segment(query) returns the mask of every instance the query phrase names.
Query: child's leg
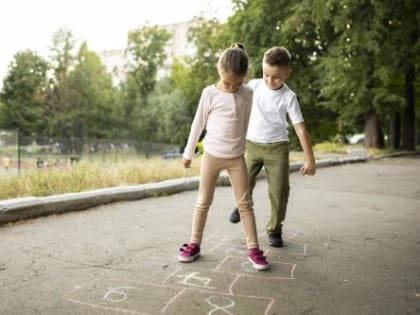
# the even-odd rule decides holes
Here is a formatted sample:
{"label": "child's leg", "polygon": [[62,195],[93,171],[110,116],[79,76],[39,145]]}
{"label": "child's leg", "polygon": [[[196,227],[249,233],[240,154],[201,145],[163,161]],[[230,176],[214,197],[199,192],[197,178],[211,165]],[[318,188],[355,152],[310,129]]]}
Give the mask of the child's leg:
{"label": "child's leg", "polygon": [[249,182],[250,194],[252,200],[252,193],[255,187],[256,183],[257,177],[263,166],[263,159],[264,155],[260,147],[256,144],[251,142],[252,141],[247,141],[246,148],[245,158],[248,172]]}
{"label": "child's leg", "polygon": [[[258,146],[258,145],[250,141],[247,141],[246,146],[245,158],[247,167],[249,181],[249,185],[250,197],[252,201],[252,194],[256,184],[257,177],[263,166],[263,157],[262,150]],[[238,207],[236,206],[231,214],[229,218],[232,223],[238,223],[240,220],[240,216]]]}
{"label": "child's leg", "polygon": [[255,219],[253,209],[253,204],[250,195],[248,176],[245,160],[243,156],[240,157],[232,160],[231,159],[227,169],[233,190],[236,204],[239,209],[240,215],[246,238],[247,248],[258,248],[258,242]]}
{"label": "child's leg", "polygon": [[238,206],[244,231],[245,233],[247,246],[249,250],[248,253],[248,259],[256,270],[266,270],[270,269],[270,266],[263,254],[263,251],[259,249],[258,239],[252,201],[250,194],[247,170],[244,157],[242,156],[239,158],[233,159],[227,169],[235,197],[235,201]]}
{"label": "child's leg", "polygon": [[273,144],[267,149],[267,153],[264,160],[264,164],[268,185],[270,204],[270,219],[265,227],[268,234],[282,234],[282,223],[285,219],[289,193],[289,149],[287,143],[279,143],[277,144]]}
{"label": "child's leg", "polygon": [[192,228],[191,243],[201,244],[203,233],[207,217],[208,211],[213,200],[213,198],[217,180],[220,172],[221,163],[221,159],[213,157],[206,153],[204,153],[202,158],[200,172],[200,178],[198,198],[197,201],[193,216],[192,224]]}

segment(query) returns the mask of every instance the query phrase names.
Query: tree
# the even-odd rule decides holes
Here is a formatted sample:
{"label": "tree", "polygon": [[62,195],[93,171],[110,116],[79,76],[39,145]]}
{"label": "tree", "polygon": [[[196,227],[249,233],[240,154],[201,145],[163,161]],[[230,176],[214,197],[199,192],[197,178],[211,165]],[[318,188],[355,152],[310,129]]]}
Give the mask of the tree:
{"label": "tree", "polygon": [[[231,41],[240,40],[245,44],[250,57],[252,68],[250,76],[262,77],[262,69],[261,65],[264,52],[274,46],[285,46],[292,54],[293,75],[287,83],[298,95],[307,126],[313,142],[324,140],[333,136],[337,133],[336,114],[330,109],[318,105],[318,97],[320,86],[319,74],[316,70],[316,66],[319,62],[319,57],[325,49],[321,43],[318,27],[312,19],[312,7],[308,1],[301,1],[297,4],[293,2],[283,0],[279,1],[260,0],[256,1],[233,0],[235,13],[228,20],[226,31]],[[290,133],[292,148],[298,148],[298,140],[294,133]]]}
{"label": "tree", "polygon": [[219,39],[223,33],[224,27],[216,19],[207,20],[200,18],[196,18],[194,22],[195,26],[190,29],[189,36],[189,40],[193,42],[196,49],[194,56],[187,56],[183,58],[176,59],[173,64],[171,70],[171,78],[175,89],[181,90],[188,100],[187,110],[190,114],[191,120],[194,116],[197,105],[203,88],[208,85],[214,83],[218,80],[218,76],[216,67],[219,55],[223,49],[228,47],[230,43],[223,42]]}
{"label": "tree", "polygon": [[165,78],[158,81],[154,90],[148,97],[149,111],[149,123],[151,123],[155,126],[153,138],[158,142],[173,144],[179,145],[184,142],[189,132],[191,122],[191,118],[186,106],[187,102],[186,98],[180,89],[174,89],[169,78]]}
{"label": "tree", "polygon": [[378,79],[381,66],[379,55],[381,46],[384,40],[376,19],[377,9],[370,0],[354,0],[343,2],[333,0],[325,2],[322,8],[318,6],[317,16],[323,41],[327,41],[326,53],[322,55],[319,70],[323,75],[321,79],[321,90],[320,97],[322,104],[338,113],[340,125],[350,131],[359,124],[364,124],[366,147],[384,147],[383,127],[382,122],[387,109],[381,98],[375,97],[383,85]]}
{"label": "tree", "polygon": [[72,32],[65,28],[61,28],[53,34],[52,47],[50,47],[51,57],[50,56],[52,66],[54,70],[54,75],[56,82],[60,82],[65,79],[67,75],[71,69],[73,65],[75,57],[74,51],[75,47],[75,40]]}
{"label": "tree", "polygon": [[105,67],[95,53],[89,50],[87,44],[83,43],[74,62],[73,70],[68,72],[66,76],[62,78],[55,92],[57,104],[60,110],[54,113],[54,126],[55,134],[67,138],[76,138],[77,141],[69,144],[67,151],[75,151],[79,152],[82,149],[83,139],[92,138],[98,139],[111,137],[113,128],[117,120],[115,95],[111,77],[106,71]]}
{"label": "tree", "polygon": [[153,91],[156,80],[158,69],[162,66],[166,56],[164,48],[167,42],[170,38],[170,34],[166,30],[162,29],[157,26],[143,26],[128,33],[128,38],[127,55],[131,61],[128,66],[129,68],[129,76],[133,77],[138,85],[138,92],[141,97],[144,98],[152,91]]}
{"label": "tree", "polygon": [[[382,147],[384,142],[382,129],[391,129],[392,146],[398,149],[400,134],[400,117],[405,116],[403,125],[405,134],[402,140],[411,144],[405,148],[414,149],[414,142],[415,104],[414,105],[415,59],[418,54],[418,45],[417,41],[418,25],[416,15],[416,3],[412,1],[406,1],[403,6],[399,3],[368,0],[334,1],[322,2],[313,0],[314,11],[322,33],[328,42],[327,53],[323,55],[320,70],[323,74],[321,95],[323,104],[339,113],[340,122],[349,126],[363,122],[367,147]],[[401,111],[404,105],[403,97],[406,103],[404,115]],[[387,120],[390,127],[384,124]]]}
{"label": "tree", "polygon": [[[404,149],[414,150],[415,146],[415,126],[416,116],[415,112],[416,104],[415,105],[416,96],[415,87],[419,61],[419,46],[418,35],[419,31],[418,2],[411,0],[406,0],[402,6],[400,2],[374,2],[377,8],[379,22],[383,29],[386,36],[386,40],[382,48],[382,57],[384,64],[389,68],[386,88],[387,87],[389,95],[394,98],[395,108],[392,123],[394,135],[392,133],[393,147],[395,148],[399,147],[401,124],[402,126],[402,145]],[[398,82],[394,82],[393,78],[399,78]]]}
{"label": "tree", "polygon": [[[71,106],[67,100],[72,99],[71,90],[68,86],[67,77],[74,64],[76,56],[74,52],[75,46],[75,41],[72,32],[66,29],[62,28],[53,34],[52,45],[50,48],[51,56],[50,56],[52,72],[53,72],[50,84],[50,89],[48,97],[48,108],[47,117],[49,117],[47,135],[50,136],[68,138],[74,136],[64,121],[69,121],[74,118],[71,117]],[[68,141],[65,150],[71,152],[72,148],[71,142]]]}
{"label": "tree", "polygon": [[19,128],[23,135],[28,135],[43,130],[46,126],[45,106],[46,102],[48,63],[36,53],[29,50],[25,50],[17,53],[9,66],[9,71],[3,82],[3,88],[0,94],[0,99],[4,103],[1,111],[2,119],[2,128],[11,129]]}
{"label": "tree", "polygon": [[8,120],[6,116],[6,108],[5,104],[1,102],[1,97],[0,99],[0,128],[4,128],[8,123]]}
{"label": "tree", "polygon": [[178,132],[182,149],[185,145],[187,140],[190,128],[201,94],[203,88],[208,85],[217,82],[218,78],[217,68],[216,67],[218,59],[220,53],[232,43],[226,40],[225,35],[225,26],[215,19],[207,20],[198,16],[194,21],[194,25],[189,32],[189,40],[193,42],[196,49],[194,56],[185,56],[182,58],[175,59],[172,65],[170,77],[172,86],[175,91],[178,91],[185,100],[183,105],[178,109],[182,112],[181,119],[186,124],[181,127]]}
{"label": "tree", "polygon": [[148,124],[147,109],[147,96],[153,91],[157,78],[158,69],[162,66],[166,56],[164,48],[171,35],[167,31],[156,26],[143,26],[130,32],[128,36],[128,45],[126,50],[128,58],[130,61],[127,66],[128,70],[126,80],[122,85],[124,118],[127,123],[128,127],[131,131],[129,136],[139,139],[149,139],[149,133],[152,132]]}

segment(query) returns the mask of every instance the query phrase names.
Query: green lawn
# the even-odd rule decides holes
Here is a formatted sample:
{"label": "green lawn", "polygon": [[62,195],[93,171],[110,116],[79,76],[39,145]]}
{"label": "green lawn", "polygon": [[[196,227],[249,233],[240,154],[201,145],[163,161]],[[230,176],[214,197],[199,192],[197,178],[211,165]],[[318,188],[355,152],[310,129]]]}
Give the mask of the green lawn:
{"label": "green lawn", "polygon": [[[0,200],[29,196],[44,196],[63,193],[76,192],[108,187],[131,185],[162,181],[163,180],[184,177],[199,176],[200,157],[194,159],[190,169],[184,169],[180,159],[165,160],[161,157],[148,158],[142,157],[129,156],[125,158],[101,158],[93,159],[85,158],[73,165],[69,163],[58,164],[58,166],[40,169],[36,169],[36,163],[31,164],[33,168],[24,168],[18,176],[16,168],[7,170],[0,166]],[[347,156],[351,150],[364,150],[360,147],[328,144],[321,146],[314,146],[315,155],[317,160],[324,159],[334,159]],[[291,152],[290,157],[291,162],[303,162],[303,152]],[[381,154],[386,151],[374,150],[370,155]]]}

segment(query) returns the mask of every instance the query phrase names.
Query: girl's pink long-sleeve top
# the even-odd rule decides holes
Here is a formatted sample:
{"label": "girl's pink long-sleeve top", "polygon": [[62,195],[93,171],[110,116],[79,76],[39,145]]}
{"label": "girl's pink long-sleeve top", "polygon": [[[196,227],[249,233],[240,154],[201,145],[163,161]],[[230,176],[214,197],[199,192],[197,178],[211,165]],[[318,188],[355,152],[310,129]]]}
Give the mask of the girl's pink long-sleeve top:
{"label": "girl's pink long-sleeve top", "polygon": [[204,128],[206,128],[206,134],[203,143],[205,151],[214,157],[228,159],[237,157],[243,154],[245,150],[245,140],[252,103],[252,90],[249,86],[242,85],[237,92],[233,93],[224,92],[220,90],[214,85],[210,85],[203,89],[196,113],[192,124],[188,141],[183,154],[184,159],[192,159],[199,138]]}

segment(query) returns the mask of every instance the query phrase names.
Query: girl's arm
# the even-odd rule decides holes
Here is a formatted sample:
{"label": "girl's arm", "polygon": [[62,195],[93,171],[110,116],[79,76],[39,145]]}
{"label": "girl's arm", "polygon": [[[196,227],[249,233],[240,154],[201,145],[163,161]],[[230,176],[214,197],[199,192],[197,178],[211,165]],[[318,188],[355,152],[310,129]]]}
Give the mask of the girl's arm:
{"label": "girl's arm", "polygon": [[206,124],[208,116],[208,103],[206,95],[205,90],[204,90],[201,96],[195,116],[192,124],[190,129],[190,133],[188,139],[187,144],[184,150],[182,162],[185,168],[189,168],[191,163],[192,157],[194,153],[198,140]]}

